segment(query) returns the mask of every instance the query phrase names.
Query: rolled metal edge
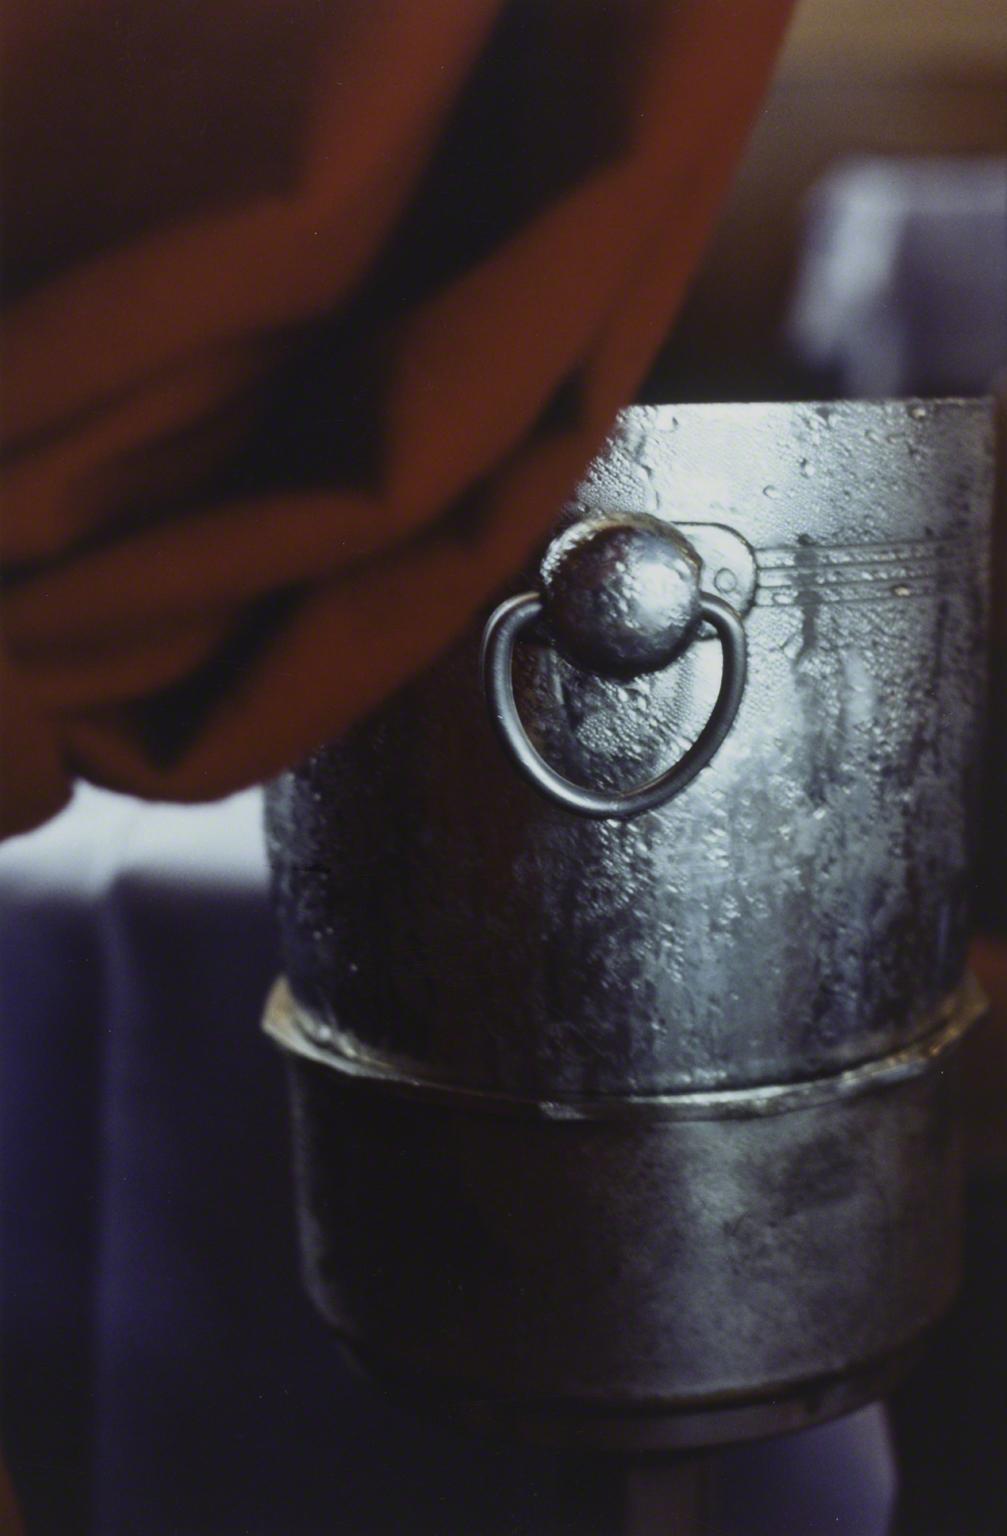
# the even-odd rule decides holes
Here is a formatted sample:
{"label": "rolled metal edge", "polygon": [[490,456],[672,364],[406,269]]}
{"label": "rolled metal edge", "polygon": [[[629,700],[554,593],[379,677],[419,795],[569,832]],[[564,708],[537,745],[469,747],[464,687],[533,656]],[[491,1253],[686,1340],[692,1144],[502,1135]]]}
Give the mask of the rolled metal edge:
{"label": "rolled metal edge", "polygon": [[298,1005],[284,977],[278,979],[267,1002],[262,1028],[283,1050],[329,1068],[347,1078],[401,1096],[489,1113],[555,1121],[627,1119],[741,1119],[793,1112],[833,1100],[851,1100],[913,1078],[934,1066],[987,1011],[988,1001],[976,977],[967,970],[959,986],[941,1001],[917,1039],[902,1049],[834,1073],[791,1083],[771,1083],[742,1088],[645,1095],[604,1095],[539,1099],[469,1087],[424,1075],[411,1065],[363,1052],[348,1039],[333,1032],[331,1043],[321,1046],[312,1039],[312,1024]]}

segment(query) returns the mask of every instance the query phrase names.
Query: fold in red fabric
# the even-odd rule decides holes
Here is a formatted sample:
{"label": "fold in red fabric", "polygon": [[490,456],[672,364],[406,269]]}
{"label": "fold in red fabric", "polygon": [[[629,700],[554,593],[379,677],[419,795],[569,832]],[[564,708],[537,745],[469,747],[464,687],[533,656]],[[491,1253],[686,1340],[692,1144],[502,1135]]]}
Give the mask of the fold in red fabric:
{"label": "fold in red fabric", "polygon": [[791,0],[374,0],[224,0],[210,7],[164,7],[159,0],[18,0],[6,21],[7,223],[3,356],[2,819],[4,833],[27,829],[60,808],[75,775],[158,799],[208,799],[272,775],[340,732],[436,655],[527,559],[667,334],[761,100]]}

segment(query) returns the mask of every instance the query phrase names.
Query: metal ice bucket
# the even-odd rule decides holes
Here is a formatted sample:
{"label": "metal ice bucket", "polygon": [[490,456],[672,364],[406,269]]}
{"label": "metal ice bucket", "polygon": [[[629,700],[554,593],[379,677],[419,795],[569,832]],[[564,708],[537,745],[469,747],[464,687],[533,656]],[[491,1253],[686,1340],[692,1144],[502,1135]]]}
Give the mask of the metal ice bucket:
{"label": "metal ice bucket", "polygon": [[880,1394],[956,1288],[959,1188],[954,1079],[955,1047],[982,1003],[965,969],[972,842],[979,774],[992,452],[990,411],[982,402],[654,407],[628,409],[564,515],[529,589],[506,602],[481,626],[365,724],[270,789],[270,848],[287,967],[266,1018],[290,1063],[305,1264],[313,1298],[360,1355],[390,1377],[521,1432],[634,1448],[709,1443],[811,1422]]}

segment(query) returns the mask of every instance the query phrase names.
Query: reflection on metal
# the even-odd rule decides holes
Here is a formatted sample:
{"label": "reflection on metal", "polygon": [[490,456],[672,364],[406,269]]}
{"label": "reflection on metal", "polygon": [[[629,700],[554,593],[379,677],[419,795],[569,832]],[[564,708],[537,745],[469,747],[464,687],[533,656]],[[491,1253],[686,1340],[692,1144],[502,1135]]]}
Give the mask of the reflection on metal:
{"label": "reflection on metal", "polygon": [[[663,407],[628,410],[563,516],[552,552],[523,585],[545,593],[544,621],[513,653],[513,694],[535,767],[609,800],[583,817],[533,789],[501,750],[480,695],[479,627],[352,735],[277,782],[268,795],[271,851],[291,1002],[278,993],[269,1022],[290,1060],[309,1285],[324,1312],[386,1375],[444,1393],[474,1417],[530,1433],[638,1447],[700,1443],[813,1421],[876,1393],[910,1343],[943,1309],[956,1282],[958,1198],[953,1046],[979,1005],[964,968],[982,700],[991,455],[989,410],[979,402]],[[624,667],[625,630],[588,661],[580,607],[550,628],[563,552],[609,527],[652,528],[675,524],[669,547],[683,577],[684,604]],[[749,664],[735,719],[685,793],[627,818],[622,797],[687,758],[723,695],[721,646],[707,644],[689,586],[741,615]],[[490,654],[497,699],[512,675],[508,645]]]}
{"label": "reflection on metal", "polygon": [[637,788],[602,792],[574,783],[549,768],[527,737],[515,699],[512,674],[515,643],[523,631],[539,623],[546,609],[537,594],[530,593],[503,603],[490,618],[483,638],[482,669],[491,722],[513,764],[538,791],[571,812],[594,818],[627,818],[661,806],[685,788],[711,760],[732,726],[743,693],[746,670],[746,646],[742,622],[733,608],[721,599],[698,592],[692,632],[704,621],[719,635],[723,653],[721,681],[710,715],[701,732],[673,766]]}
{"label": "reflection on metal", "polygon": [[987,1010],[987,998],[973,975],[967,972],[960,987],[936,1010],[932,1028],[906,1048],[828,1076],[798,1082],[704,1092],[537,1100],[452,1084],[399,1069],[380,1056],[369,1057],[352,1042],[335,1039],[325,1052],[313,1044],[285,980],[279,979],[268,1001],[263,1027],[278,1045],[306,1060],[321,1063],[359,1081],[400,1096],[488,1113],[553,1121],[734,1119],[781,1114],[892,1087],[930,1070],[959,1043],[964,1034]]}

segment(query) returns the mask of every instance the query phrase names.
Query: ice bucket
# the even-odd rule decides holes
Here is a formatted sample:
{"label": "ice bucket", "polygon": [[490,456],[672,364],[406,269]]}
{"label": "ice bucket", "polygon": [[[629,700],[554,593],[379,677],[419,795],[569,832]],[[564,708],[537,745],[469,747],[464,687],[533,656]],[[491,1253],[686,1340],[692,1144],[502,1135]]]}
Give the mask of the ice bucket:
{"label": "ice bucket", "polygon": [[562,514],[539,566],[439,662],[349,735],[277,782],[268,793],[269,842],[286,971],[270,1002],[266,1024],[289,1060],[304,1259],[311,1295],[359,1357],[405,1388],[521,1434],[638,1450],[709,1443],[807,1424],[881,1394],[957,1284],[960,1179],[955,1107],[955,1047],[983,1004],[965,964],[981,752],[992,447],[991,409],[980,401],[632,407]]}

